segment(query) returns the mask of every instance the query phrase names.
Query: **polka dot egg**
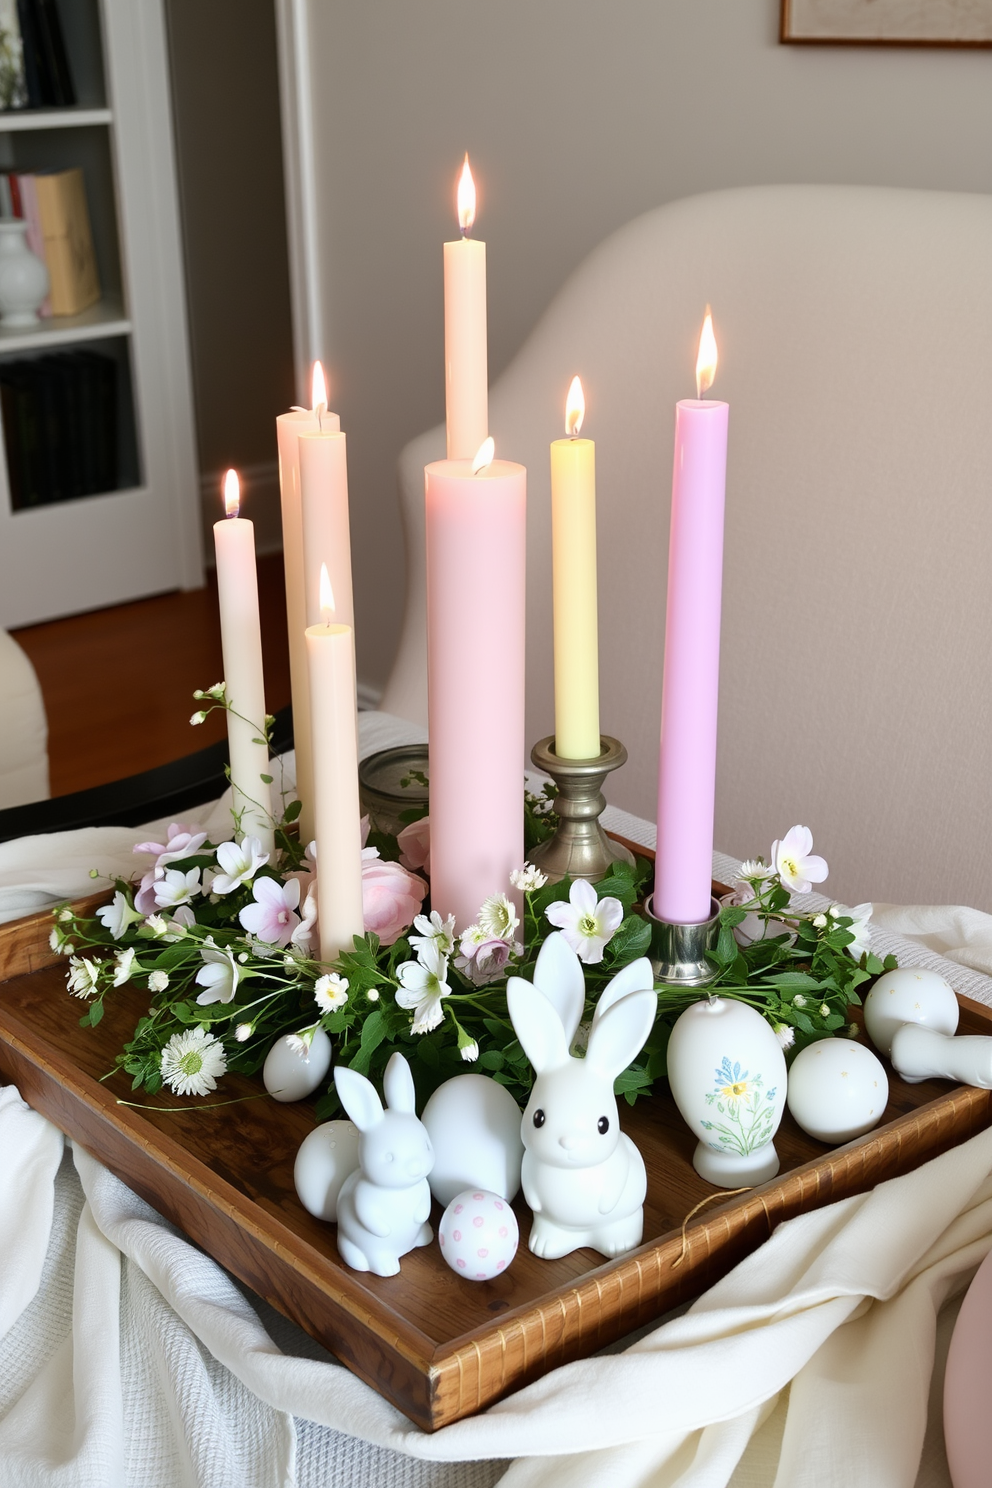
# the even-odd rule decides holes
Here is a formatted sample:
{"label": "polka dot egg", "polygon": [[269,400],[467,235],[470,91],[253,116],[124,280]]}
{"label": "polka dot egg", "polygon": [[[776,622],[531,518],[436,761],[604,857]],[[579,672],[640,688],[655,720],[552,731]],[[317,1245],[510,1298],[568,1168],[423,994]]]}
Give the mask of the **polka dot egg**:
{"label": "polka dot egg", "polygon": [[516,1254],[519,1238],[517,1221],[509,1202],[494,1193],[479,1189],[468,1189],[456,1195],[445,1209],[439,1226],[438,1237],[442,1255],[453,1271],[469,1280],[484,1281],[492,1280],[506,1270]]}

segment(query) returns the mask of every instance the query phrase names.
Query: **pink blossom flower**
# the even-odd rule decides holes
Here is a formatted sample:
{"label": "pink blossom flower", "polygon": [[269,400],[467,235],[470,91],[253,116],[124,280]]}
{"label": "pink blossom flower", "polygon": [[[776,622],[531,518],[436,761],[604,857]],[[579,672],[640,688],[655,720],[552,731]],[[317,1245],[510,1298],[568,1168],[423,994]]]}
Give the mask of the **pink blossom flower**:
{"label": "pink blossom flower", "polygon": [[239,914],[240,923],[249,932],[265,943],[283,947],[289,942],[300,923],[300,918],[296,911],[300,901],[300,884],[297,878],[290,878],[283,885],[271,877],[266,876],[256,879],[252,887],[255,902],[244,907]]}
{"label": "pink blossom flower", "polygon": [[429,817],[424,817],[404,827],[397,837],[397,842],[400,848],[400,863],[405,867],[412,870],[422,870],[429,878],[431,873],[430,856],[430,832]]}
{"label": "pink blossom flower", "polygon": [[511,941],[500,938],[490,938],[472,942],[463,936],[460,946],[461,954],[455,959],[455,966],[466,975],[476,985],[482,986],[501,977],[514,950],[522,950]]}
{"label": "pink blossom flower", "polygon": [[156,856],[155,869],[161,869],[167,864],[195,854],[206,840],[206,832],[201,831],[198,824],[171,823],[168,830],[168,839],[166,844],[147,842],[136,845],[133,849],[133,853],[148,853]]}
{"label": "pink blossom flower", "polygon": [[164,870],[151,868],[143,876],[138,889],[135,894],[135,908],[146,916],[153,913],[157,907],[154,888],[157,879],[163,875]]}
{"label": "pink blossom flower", "polygon": [[401,864],[382,860],[376,848],[365,848],[362,852],[362,879],[364,928],[377,934],[383,945],[392,945],[413,921],[427,892],[426,882],[407,871]]}

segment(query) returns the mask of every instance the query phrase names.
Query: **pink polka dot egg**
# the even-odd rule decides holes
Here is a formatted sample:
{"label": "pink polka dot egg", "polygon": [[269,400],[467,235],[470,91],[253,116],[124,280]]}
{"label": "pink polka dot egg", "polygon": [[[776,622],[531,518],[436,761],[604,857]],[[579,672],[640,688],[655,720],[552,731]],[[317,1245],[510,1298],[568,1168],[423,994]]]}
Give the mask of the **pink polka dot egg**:
{"label": "pink polka dot egg", "polygon": [[508,1201],[492,1192],[479,1189],[468,1189],[456,1195],[445,1209],[438,1230],[438,1241],[445,1261],[455,1273],[472,1281],[492,1281],[507,1269],[516,1254],[519,1238],[517,1220]]}

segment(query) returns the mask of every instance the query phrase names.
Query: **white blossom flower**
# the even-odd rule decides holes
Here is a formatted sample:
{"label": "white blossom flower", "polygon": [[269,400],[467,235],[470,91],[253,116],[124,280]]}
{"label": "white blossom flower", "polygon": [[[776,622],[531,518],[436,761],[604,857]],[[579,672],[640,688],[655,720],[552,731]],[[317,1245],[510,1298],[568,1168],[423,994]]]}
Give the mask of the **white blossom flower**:
{"label": "white blossom flower", "polygon": [[124,893],[118,890],[115,894],[112,902],[97,909],[96,914],[114,941],[119,941],[130,924],[140,921],[144,916],[132,907]]}
{"label": "white blossom flower", "polygon": [[548,906],[545,912],[549,921],[561,930],[565,941],[585,964],[595,964],[603,959],[604,949],[623,920],[623,905],[614,896],[598,900],[594,887],[583,879],[577,879],[571,886],[568,904],[558,901]]}
{"label": "white blossom flower", "polygon": [[53,927],[50,933],[49,940],[49,944],[50,948],[53,952],[60,953],[62,944],[62,936],[57,927]]}
{"label": "white blossom flower", "polygon": [[118,987],[125,984],[133,976],[136,953],[134,947],[128,947],[118,951],[115,958],[115,965],[112,983],[113,987]]}
{"label": "white blossom flower", "polygon": [[819,914],[812,918],[812,923],[815,928],[820,929],[827,927],[827,916],[824,914]]}
{"label": "white blossom flower", "polygon": [[154,898],[158,908],[175,909],[188,903],[192,896],[200,891],[200,868],[193,868],[185,872],[177,869],[166,869],[162,878],[154,883]]}
{"label": "white blossom flower", "polygon": [[395,995],[396,1002],[401,1007],[414,1013],[412,1032],[419,1034],[425,1033],[438,1026],[443,1020],[442,999],[450,990],[446,981],[448,960],[433,944],[420,948],[419,960],[405,962],[397,968],[396,975],[401,984]]}
{"label": "white blossom flower", "polygon": [[58,918],[60,922],[67,923],[73,921],[73,912],[68,906],[59,911]]}
{"label": "white blossom flower", "polygon": [[869,926],[873,910],[873,903],[867,902],[854,907],[849,911],[841,911],[846,915],[850,915],[852,923],[847,930],[856,937],[845,949],[855,961],[860,961],[862,955],[870,949],[871,938]]}
{"label": "white blossom flower", "polygon": [[377,1002],[381,996],[377,988],[373,987],[368,990],[367,997],[368,1001],[373,1002]]}
{"label": "white blossom flower", "polygon": [[420,949],[429,944],[434,944],[442,955],[449,956],[454,949],[455,937],[455,915],[450,915],[444,920],[438,911],[431,911],[429,916],[421,914],[414,918],[414,928],[420,934],[408,936],[411,947],[419,954]]}
{"label": "white blossom flower", "polygon": [[169,987],[169,978],[167,973],[162,970],[153,970],[149,976],[148,981],[148,985],[149,991],[155,994],[163,992]]}
{"label": "white blossom flower", "polygon": [[222,871],[214,876],[210,885],[211,892],[220,895],[225,895],[250,882],[257,871],[269,861],[269,854],[262,851],[261,840],[254,836],[244,836],[240,843],[228,842],[219,844],[216,855]]}
{"label": "white blossom flower", "polygon": [[820,1016],[824,1018],[828,1017],[830,1013],[829,1007],[826,1003],[822,1003],[819,1010]]}
{"label": "white blossom flower", "polygon": [[780,1046],[783,1050],[790,1048],[794,1043],[795,1039],[795,1034],[794,1030],[791,1026],[784,1024],[776,1024],[773,1030],[776,1038]]}
{"label": "white blossom flower", "polygon": [[525,863],[522,869],[511,870],[510,879],[512,885],[523,892],[528,893],[537,891],[547,883],[547,876],[533,864]]}
{"label": "white blossom flower", "polygon": [[200,953],[203,964],[195,976],[195,984],[206,989],[196,997],[197,1004],[229,1003],[233,998],[238,985],[240,975],[238,965],[233,953],[229,948],[222,948],[206,944],[201,947]]}
{"label": "white blossom flower", "polygon": [[316,1024],[295,1034],[285,1035],[283,1041],[287,1049],[302,1059],[309,1059],[311,1046],[316,1029]]}
{"label": "white blossom flower", "polygon": [[748,882],[757,881],[763,882],[773,877],[775,870],[760,860],[745,860],[740,866],[736,875],[736,880]]}
{"label": "white blossom flower", "polygon": [[207,714],[204,710],[198,710],[191,715],[189,722],[191,726],[201,725],[206,720]]}
{"label": "white blossom flower", "polygon": [[478,1059],[480,1050],[477,1040],[472,1040],[459,1046],[459,1050],[461,1059],[466,1062],[474,1062]]}
{"label": "white blossom flower", "polygon": [[772,861],[783,885],[792,892],[804,893],[810,891],[813,883],[819,883],[827,877],[828,867],[825,859],[811,853],[813,841],[811,831],[806,827],[797,825],[790,829],[784,838],[773,842],[771,852]]}
{"label": "white blossom flower", "polygon": [[479,928],[485,933],[485,939],[490,940],[498,939],[512,941],[514,933],[520,922],[514,906],[505,894],[499,893],[486,899],[480,909],[478,917]]}
{"label": "white blossom flower", "polygon": [[250,1023],[239,1023],[234,1030],[234,1037],[239,1042],[246,1042],[251,1036],[253,1032],[253,1025]]}
{"label": "white blossom flower", "polygon": [[71,957],[69,963],[70,969],[67,975],[67,988],[71,995],[84,999],[88,999],[95,995],[98,989],[100,966],[99,962],[84,958]]}
{"label": "white blossom flower", "polygon": [[793,1005],[797,1007],[802,1008],[806,1006],[807,1000],[805,996],[801,993],[797,993],[793,999]]}
{"label": "white blossom flower", "polygon": [[314,998],[320,1008],[327,1014],[344,1006],[348,1000],[348,979],[337,973],[327,973],[318,979],[314,988]]}
{"label": "white blossom flower", "polygon": [[192,1028],[173,1035],[163,1049],[160,1066],[162,1078],[177,1095],[204,1095],[216,1088],[218,1078],[226,1071],[227,1061],[223,1046],[213,1035],[202,1028]]}
{"label": "white blossom flower", "polygon": [[166,919],[162,916],[157,914],[152,914],[145,919],[143,928],[147,930],[153,938],[163,938],[167,932],[168,926]]}
{"label": "white blossom flower", "polygon": [[225,701],[226,686],[226,682],[220,682],[205,690],[196,690],[192,693],[195,699],[211,699],[220,702]]}

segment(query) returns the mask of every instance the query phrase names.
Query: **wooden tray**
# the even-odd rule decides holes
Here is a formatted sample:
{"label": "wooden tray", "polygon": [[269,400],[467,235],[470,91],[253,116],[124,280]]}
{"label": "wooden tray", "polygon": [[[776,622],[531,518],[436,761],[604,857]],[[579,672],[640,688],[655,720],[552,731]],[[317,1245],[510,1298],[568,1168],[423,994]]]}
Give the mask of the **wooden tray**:
{"label": "wooden tray", "polygon": [[[338,1260],[334,1228],[309,1216],[297,1200],[291,1176],[296,1149],[314,1123],[311,1104],[285,1105],[266,1100],[215,1109],[170,1113],[116,1104],[132,1097],[127,1076],[100,1082],[134,1022],[132,997],[111,1001],[97,1030],[81,1029],[65,987],[65,966],[47,948],[52,918],[48,911],[0,928],[0,1037],[0,1076],[224,1266],[318,1340],[424,1429],[430,1431],[481,1409],[560,1364],[590,1354],[708,1287],[768,1237],[777,1222],[860,1191],[933,1157],[992,1123],[992,1093],[933,1081],[911,1086],[892,1076],[887,1124],[846,1147],[831,1150],[803,1134],[787,1114],[776,1139],[783,1173],[759,1189],[714,1203],[689,1223],[683,1248],[682,1221],[697,1203],[715,1192],[690,1165],[695,1140],[666,1096],[622,1106],[623,1125],[644,1153],[648,1175],[644,1246],[612,1262],[587,1249],[556,1261],[539,1261],[528,1252],[529,1212],[517,1201],[522,1246],[510,1270],[490,1283],[472,1283],[453,1274],[434,1245],[408,1254],[397,1278],[379,1278],[350,1271]],[[992,1010],[962,997],[961,1032],[992,1033]],[[256,1092],[260,1082],[228,1075],[223,1090],[232,1097]]]}

